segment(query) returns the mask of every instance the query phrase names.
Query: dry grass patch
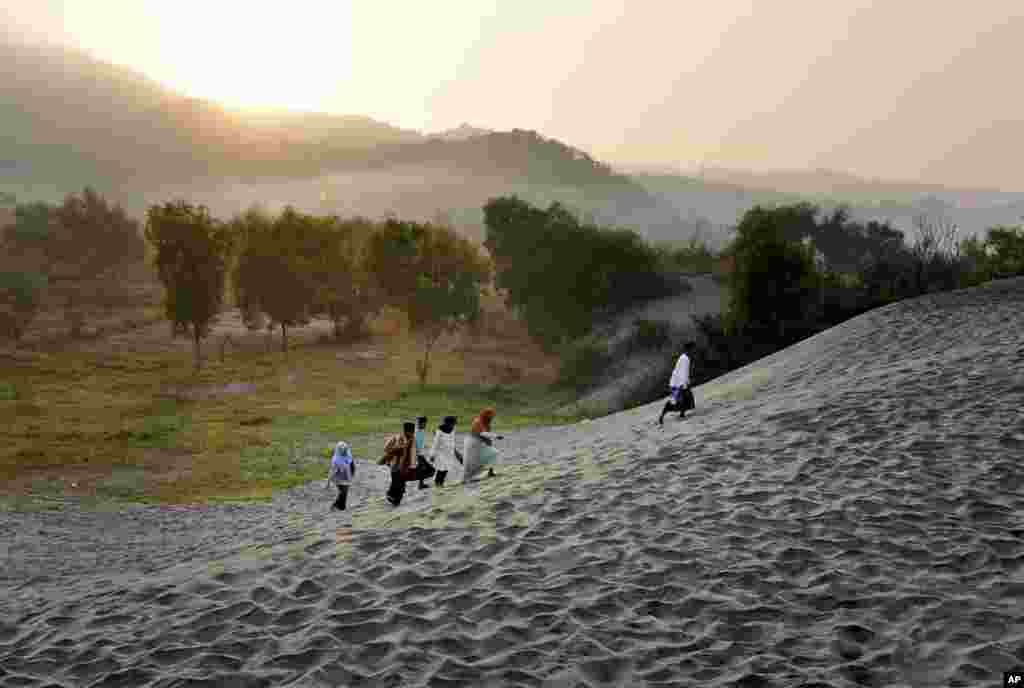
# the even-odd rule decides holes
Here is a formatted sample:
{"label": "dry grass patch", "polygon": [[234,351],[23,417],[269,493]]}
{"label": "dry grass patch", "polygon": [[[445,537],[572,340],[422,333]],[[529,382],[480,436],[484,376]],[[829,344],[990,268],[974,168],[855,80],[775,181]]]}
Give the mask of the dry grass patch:
{"label": "dry grass patch", "polygon": [[409,336],[401,314],[389,312],[371,324],[371,338],[346,347],[321,341],[330,323],[295,330],[288,353],[268,349],[265,333],[245,331],[234,318],[226,318],[212,336],[232,334],[233,345],[222,362],[209,341],[204,369],[193,375],[189,342],[170,339],[166,322],[131,329],[105,340],[65,341],[62,349],[50,345],[0,354],[0,496],[32,495],[90,497],[103,500],[190,501],[216,497],[267,497],[273,490],[321,477],[329,443],[345,437],[361,457],[375,458],[384,435],[395,432],[401,421],[422,413],[436,419],[451,412],[468,421],[483,405],[498,405],[502,426],[566,422],[549,412],[565,400],[550,389],[558,364],[532,344],[522,331],[504,322],[500,338],[482,328],[475,337],[450,338],[435,351],[428,387],[417,387],[415,362],[421,355],[421,345]]}

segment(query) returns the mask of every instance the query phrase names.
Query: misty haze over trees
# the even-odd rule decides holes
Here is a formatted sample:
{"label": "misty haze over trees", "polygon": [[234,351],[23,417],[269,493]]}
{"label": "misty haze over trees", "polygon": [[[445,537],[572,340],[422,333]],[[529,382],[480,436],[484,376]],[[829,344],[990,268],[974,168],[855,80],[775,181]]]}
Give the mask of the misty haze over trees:
{"label": "misty haze over trees", "polygon": [[[695,176],[645,172],[625,175],[580,150],[530,131],[493,132],[466,125],[433,136],[401,129],[363,117],[283,112],[242,113],[174,94],[144,77],[69,50],[0,44],[0,57],[17,65],[25,77],[0,83],[0,204],[7,213],[0,270],[0,308],[5,336],[18,341],[46,303],[62,307],[72,336],[79,336],[91,313],[126,299],[111,276],[128,267],[145,270],[139,216],[147,215],[147,238],[168,297],[164,309],[176,332],[192,335],[199,364],[201,343],[229,291],[249,327],[276,326],[287,349],[288,330],[323,316],[333,321],[337,336],[360,337],[367,319],[388,305],[405,311],[425,342],[420,380],[426,380],[432,346],[441,332],[473,322],[493,259],[498,287],[538,341],[561,354],[573,376],[603,361],[599,345],[587,339],[597,318],[679,290],[672,273],[715,270],[727,259],[730,301],[726,314],[697,322],[706,347],[705,372],[725,371],[880,304],[936,290],[951,289],[1022,271],[1024,195],[872,181],[832,172],[757,174],[710,168]],[[670,336],[653,323],[642,339],[666,343]]]}
{"label": "misty haze over trees", "polygon": [[686,241],[694,237],[718,249],[731,239],[730,230],[754,204],[776,205],[811,200],[828,212],[845,203],[855,219],[890,221],[907,228],[921,212],[953,221],[965,236],[978,235],[993,225],[1013,225],[1024,215],[1024,194],[947,189],[935,186],[868,181],[832,172],[760,174],[711,169],[689,174],[623,174],[572,147],[528,131],[495,132],[466,125],[434,136],[402,129],[363,117],[294,112],[241,113],[208,102],[180,96],[130,70],[106,64],[71,49],[24,46],[0,40],[0,61],[17,66],[18,78],[0,82],[0,190],[21,198],[59,202],[65,194],[91,185],[138,217],[152,204],[187,196],[219,215],[230,215],[257,202],[277,211],[290,204],[303,211],[379,217],[389,213],[423,222],[443,218],[476,240],[483,240],[483,206],[489,198],[510,193],[544,207],[555,201],[601,224],[633,228],[649,241]]}

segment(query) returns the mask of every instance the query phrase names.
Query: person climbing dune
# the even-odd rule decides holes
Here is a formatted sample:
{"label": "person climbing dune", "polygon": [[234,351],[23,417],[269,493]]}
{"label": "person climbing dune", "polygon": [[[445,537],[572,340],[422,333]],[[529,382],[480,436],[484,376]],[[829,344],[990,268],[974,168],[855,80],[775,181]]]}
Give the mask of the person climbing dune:
{"label": "person climbing dune", "polygon": [[400,505],[405,493],[407,481],[416,479],[415,430],[415,423],[406,421],[403,425],[403,432],[390,438],[385,446],[385,454],[378,463],[390,466],[391,476],[391,484],[387,492],[387,499],[394,506]]}
{"label": "person climbing dune", "polygon": [[670,411],[678,411],[680,419],[685,418],[686,411],[695,409],[695,402],[691,388],[691,357],[696,348],[695,342],[689,340],[684,347],[684,351],[678,358],[669,382],[671,396],[664,406],[658,419],[658,426],[663,425],[664,416]]}
{"label": "person climbing dune", "polygon": [[430,461],[436,467],[435,483],[436,487],[443,487],[448,472],[454,469],[456,460],[460,464],[464,463],[462,455],[456,447],[454,431],[457,421],[456,416],[446,416],[441,424],[435,432],[432,445],[428,457]]}
{"label": "person climbing dune", "polygon": [[351,482],[354,478],[356,469],[354,460],[349,445],[340,440],[335,446],[331,460],[327,483],[328,487],[333,484],[338,488],[338,495],[331,508],[345,511],[347,506],[347,499]]}
{"label": "person climbing dune", "polygon": [[488,478],[496,475],[493,469],[498,454],[493,447],[493,439],[504,439],[499,435],[495,435],[491,432],[493,419],[496,415],[496,409],[488,407],[482,410],[472,423],[470,432],[465,441],[465,470],[463,482],[468,482],[478,474],[484,466],[488,467]]}

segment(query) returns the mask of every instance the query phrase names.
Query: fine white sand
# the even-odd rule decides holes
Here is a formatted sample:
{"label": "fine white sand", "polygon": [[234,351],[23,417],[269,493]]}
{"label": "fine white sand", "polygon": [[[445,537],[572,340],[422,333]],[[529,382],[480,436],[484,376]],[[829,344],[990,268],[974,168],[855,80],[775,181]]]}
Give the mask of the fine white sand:
{"label": "fine white sand", "polygon": [[135,510],[121,514],[1,514],[4,570],[0,591],[0,686],[801,686],[998,686],[1002,672],[1024,662],[1024,278],[908,301],[877,310],[696,389],[697,412],[660,430],[654,423],[662,402],[569,427],[509,432],[499,476],[464,488],[455,475],[446,489],[411,490],[398,510],[383,501],[384,469],[363,464],[349,514],[330,514],[324,483],[308,485],[260,506]]}

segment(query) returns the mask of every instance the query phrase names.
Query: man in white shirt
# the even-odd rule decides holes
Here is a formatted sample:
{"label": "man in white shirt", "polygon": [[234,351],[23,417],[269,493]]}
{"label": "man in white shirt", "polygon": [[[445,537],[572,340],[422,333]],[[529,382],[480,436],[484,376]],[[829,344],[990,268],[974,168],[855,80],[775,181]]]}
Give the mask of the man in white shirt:
{"label": "man in white shirt", "polygon": [[683,353],[679,356],[670,380],[671,397],[663,409],[657,423],[662,426],[665,414],[672,410],[679,411],[679,418],[684,418],[686,410],[692,408],[692,393],[690,387],[691,355],[695,349],[695,343],[691,341],[686,343]]}

